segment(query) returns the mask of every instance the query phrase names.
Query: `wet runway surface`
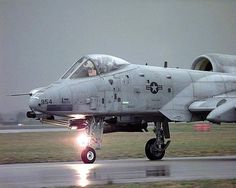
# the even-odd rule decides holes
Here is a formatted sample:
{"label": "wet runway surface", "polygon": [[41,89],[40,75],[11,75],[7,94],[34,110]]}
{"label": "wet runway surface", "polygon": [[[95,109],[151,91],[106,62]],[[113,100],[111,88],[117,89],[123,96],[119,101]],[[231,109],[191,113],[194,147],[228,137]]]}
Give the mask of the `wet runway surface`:
{"label": "wet runway surface", "polygon": [[47,128],[37,129],[33,129],[29,128],[31,129],[20,129],[4,130],[0,130],[0,134],[13,133],[26,133],[41,132],[59,132],[68,131],[68,129],[64,128]]}
{"label": "wet runway surface", "polygon": [[99,160],[94,164],[82,164],[82,162],[54,163],[17,164],[0,165],[0,187],[10,188],[21,187],[44,187],[67,186],[74,185],[81,186],[85,186],[93,184],[131,183],[132,182],[152,182],[161,181],[184,180],[207,179],[229,179],[236,178],[236,156],[227,156],[225,157],[216,157],[170,158],[166,158],[161,161],[149,161],[145,159],[109,160]]}
{"label": "wet runway surface", "polygon": [[39,132],[53,132],[68,131],[68,128],[52,126],[48,125],[24,125],[20,126],[14,125],[1,125],[0,128],[0,134],[13,133],[22,133]]}

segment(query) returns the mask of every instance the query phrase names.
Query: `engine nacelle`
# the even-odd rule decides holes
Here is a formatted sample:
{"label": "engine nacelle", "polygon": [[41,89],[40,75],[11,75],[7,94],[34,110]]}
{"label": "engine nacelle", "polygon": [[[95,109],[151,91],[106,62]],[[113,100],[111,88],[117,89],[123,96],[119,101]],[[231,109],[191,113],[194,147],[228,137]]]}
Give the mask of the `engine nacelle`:
{"label": "engine nacelle", "polygon": [[194,70],[209,71],[216,72],[229,73],[236,74],[236,57],[235,55],[217,54],[205,54],[207,55],[202,55],[196,58],[193,63],[191,69]]}

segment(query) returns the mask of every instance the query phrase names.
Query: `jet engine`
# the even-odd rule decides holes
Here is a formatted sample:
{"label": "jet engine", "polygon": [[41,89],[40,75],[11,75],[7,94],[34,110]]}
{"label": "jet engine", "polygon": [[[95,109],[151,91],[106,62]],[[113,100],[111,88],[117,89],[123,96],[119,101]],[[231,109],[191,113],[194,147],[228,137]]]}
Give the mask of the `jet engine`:
{"label": "jet engine", "polygon": [[202,55],[196,58],[193,63],[191,69],[194,70],[208,71],[217,72],[227,73],[231,73],[235,74],[236,72],[236,57],[235,55],[217,54],[211,53],[213,54],[208,54]]}

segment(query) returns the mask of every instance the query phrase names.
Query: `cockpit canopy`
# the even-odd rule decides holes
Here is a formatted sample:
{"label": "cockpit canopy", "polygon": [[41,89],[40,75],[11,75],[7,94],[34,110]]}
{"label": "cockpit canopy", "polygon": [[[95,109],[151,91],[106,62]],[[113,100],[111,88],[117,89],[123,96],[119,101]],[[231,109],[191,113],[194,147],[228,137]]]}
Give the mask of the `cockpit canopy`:
{"label": "cockpit canopy", "polygon": [[67,79],[65,78],[75,79],[95,76],[108,73],[114,71],[118,70],[129,64],[128,62],[122,59],[116,57],[105,55],[87,55],[89,56],[85,56],[80,59],[63,75],[61,79]]}

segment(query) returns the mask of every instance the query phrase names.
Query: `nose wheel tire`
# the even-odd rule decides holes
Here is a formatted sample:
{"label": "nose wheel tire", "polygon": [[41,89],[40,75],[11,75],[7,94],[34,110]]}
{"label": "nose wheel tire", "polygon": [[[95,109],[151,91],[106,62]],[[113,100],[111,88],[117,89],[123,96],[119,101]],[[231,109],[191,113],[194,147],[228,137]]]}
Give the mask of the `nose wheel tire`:
{"label": "nose wheel tire", "polygon": [[[158,146],[156,144],[156,138],[153,138],[149,140],[146,144],[145,149],[145,153],[148,159],[151,160],[160,160],[164,157],[165,153],[165,150],[163,149],[163,150],[158,148]],[[162,147],[163,148],[164,148],[164,146]]]}
{"label": "nose wheel tire", "polygon": [[84,163],[89,164],[94,163],[94,162],[96,159],[96,153],[94,149],[90,147],[86,147],[82,152],[81,154],[81,158]]}

